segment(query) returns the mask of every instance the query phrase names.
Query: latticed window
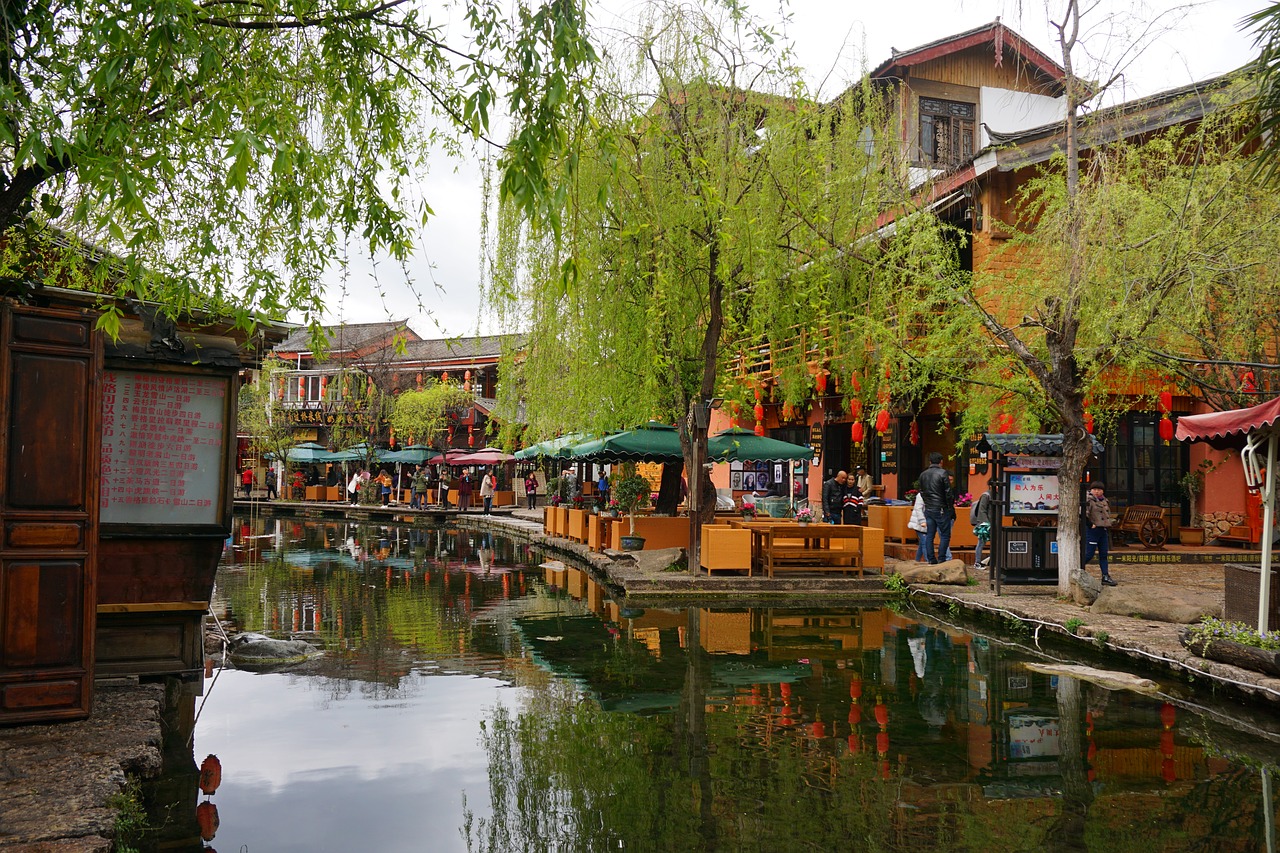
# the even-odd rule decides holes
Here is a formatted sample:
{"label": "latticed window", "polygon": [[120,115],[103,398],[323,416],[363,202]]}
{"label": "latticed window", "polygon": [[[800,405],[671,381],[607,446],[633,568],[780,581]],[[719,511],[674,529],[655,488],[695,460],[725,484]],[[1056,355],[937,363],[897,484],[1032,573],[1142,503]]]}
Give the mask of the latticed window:
{"label": "latticed window", "polygon": [[968,161],[973,157],[976,108],[974,104],[922,97],[919,101],[920,144],[922,160],[929,164],[945,168],[952,167]]}

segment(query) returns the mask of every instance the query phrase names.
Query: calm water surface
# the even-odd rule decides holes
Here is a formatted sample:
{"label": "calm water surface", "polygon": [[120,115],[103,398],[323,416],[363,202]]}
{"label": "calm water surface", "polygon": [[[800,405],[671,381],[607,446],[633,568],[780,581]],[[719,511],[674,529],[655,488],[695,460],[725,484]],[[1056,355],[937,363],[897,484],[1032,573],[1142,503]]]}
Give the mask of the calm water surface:
{"label": "calm water surface", "polygon": [[252,519],[239,523],[217,577],[216,604],[242,629],[303,636],[326,647],[325,656],[287,673],[218,669],[194,729],[194,757],[219,756],[222,784],[212,797],[220,822],[210,848],[257,853],[296,851],[927,850],[1268,851],[1276,811],[1265,772],[1280,751],[1257,724],[1223,725],[1175,701],[1116,692],[1028,668],[1043,659],[1013,645],[891,610],[622,610],[581,571],[543,569],[529,549],[479,532]]}

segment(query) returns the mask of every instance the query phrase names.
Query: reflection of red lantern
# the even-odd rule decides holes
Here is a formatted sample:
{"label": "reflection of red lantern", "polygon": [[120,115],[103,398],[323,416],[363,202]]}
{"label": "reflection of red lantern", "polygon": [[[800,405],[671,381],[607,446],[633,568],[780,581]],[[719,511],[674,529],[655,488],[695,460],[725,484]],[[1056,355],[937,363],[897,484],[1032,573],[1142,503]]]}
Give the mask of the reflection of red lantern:
{"label": "reflection of red lantern", "polygon": [[862,719],[862,713],[860,705],[852,705],[848,715],[848,721],[851,726],[856,726],[860,724]]}
{"label": "reflection of red lantern", "polygon": [[1174,425],[1171,419],[1166,415],[1159,421],[1159,434],[1161,439],[1166,442],[1170,442],[1174,437]]}
{"label": "reflection of red lantern", "polygon": [[860,421],[855,421],[851,426],[851,440],[854,445],[862,444],[864,439],[864,424]]}
{"label": "reflection of red lantern", "polygon": [[1162,704],[1160,711],[1160,716],[1162,724],[1165,729],[1172,729],[1176,722],[1176,707],[1167,702]]}
{"label": "reflection of red lantern", "polygon": [[890,421],[890,413],[886,410],[882,409],[877,414],[875,424],[876,431],[879,433],[883,433],[888,430]]}
{"label": "reflection of red lantern", "polygon": [[1164,414],[1168,414],[1172,412],[1172,393],[1168,391],[1160,391],[1158,397],[1158,411]]}
{"label": "reflection of red lantern", "polygon": [[860,698],[863,693],[862,679],[856,678],[850,682],[850,697],[855,700]]}
{"label": "reflection of red lantern", "polygon": [[788,682],[782,682],[780,685],[780,694],[785,699],[789,699],[792,693],[791,686]]}
{"label": "reflection of red lantern", "polygon": [[913,419],[910,424],[909,431],[909,440],[911,445],[915,446],[919,444],[920,438],[920,434],[918,422]]}
{"label": "reflection of red lantern", "polygon": [[814,721],[810,726],[810,732],[813,737],[818,738],[822,738],[826,737],[826,726],[824,722],[820,721]]}
{"label": "reflection of red lantern", "polygon": [[216,806],[212,802],[206,801],[198,805],[196,811],[197,822],[202,840],[210,841],[215,837],[219,824],[219,820]]}
{"label": "reflection of red lantern", "polygon": [[1086,411],[1083,416],[1084,424],[1087,433],[1093,434],[1094,430],[1094,419],[1092,414]]}
{"label": "reflection of red lantern", "polygon": [[847,741],[848,749],[850,753],[856,753],[861,751],[861,747],[858,736],[854,733],[848,734]]}
{"label": "reflection of red lantern", "polygon": [[877,723],[882,729],[887,728],[888,720],[888,707],[881,702],[877,702],[874,709],[874,715]]}
{"label": "reflection of red lantern", "polygon": [[1162,777],[1165,782],[1171,784],[1177,780],[1176,767],[1175,760],[1171,758],[1167,758],[1162,761]]}
{"label": "reflection of red lantern", "polygon": [[220,785],[221,772],[220,761],[215,755],[210,754],[201,763],[199,775],[199,788],[206,795],[212,795]]}
{"label": "reflection of red lantern", "polygon": [[876,744],[877,752],[883,755],[888,753],[890,742],[888,733],[882,732],[877,734],[876,739]]}

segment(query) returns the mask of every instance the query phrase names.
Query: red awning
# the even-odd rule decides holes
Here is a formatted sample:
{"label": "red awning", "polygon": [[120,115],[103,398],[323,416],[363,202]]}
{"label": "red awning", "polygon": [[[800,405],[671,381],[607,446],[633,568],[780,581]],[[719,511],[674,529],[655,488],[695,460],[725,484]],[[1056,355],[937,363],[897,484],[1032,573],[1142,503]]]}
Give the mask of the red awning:
{"label": "red awning", "polygon": [[1175,434],[1179,440],[1192,441],[1206,441],[1217,447],[1242,447],[1247,434],[1273,426],[1280,420],[1280,397],[1265,403],[1248,408],[1179,417]]}

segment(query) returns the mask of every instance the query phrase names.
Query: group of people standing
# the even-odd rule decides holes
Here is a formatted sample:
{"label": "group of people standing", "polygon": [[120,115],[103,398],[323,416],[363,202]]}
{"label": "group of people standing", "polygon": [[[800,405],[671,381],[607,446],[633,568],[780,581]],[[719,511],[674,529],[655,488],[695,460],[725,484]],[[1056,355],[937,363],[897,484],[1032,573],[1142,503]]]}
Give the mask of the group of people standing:
{"label": "group of people standing", "polygon": [[822,509],[823,519],[826,523],[866,525],[866,498],[870,493],[872,485],[871,477],[861,465],[855,469],[855,476],[851,479],[846,471],[839,471],[835,476],[824,483],[822,490]]}
{"label": "group of people standing", "polygon": [[[419,464],[407,479],[410,492],[410,509],[427,509],[429,493],[434,489],[438,492],[438,507],[450,508],[451,479],[448,475],[437,477],[426,464]],[[388,506],[394,493],[402,487],[401,477],[393,478],[385,468],[375,476],[361,466],[352,476],[347,484],[347,494],[352,506],[356,505],[360,489],[371,482],[376,483],[382,506]],[[490,470],[479,473],[479,496],[482,502],[484,514],[490,514],[497,485],[496,475]],[[470,472],[465,472],[456,479],[458,495],[458,508],[462,511],[469,511],[472,497],[476,490],[475,482]]]}

